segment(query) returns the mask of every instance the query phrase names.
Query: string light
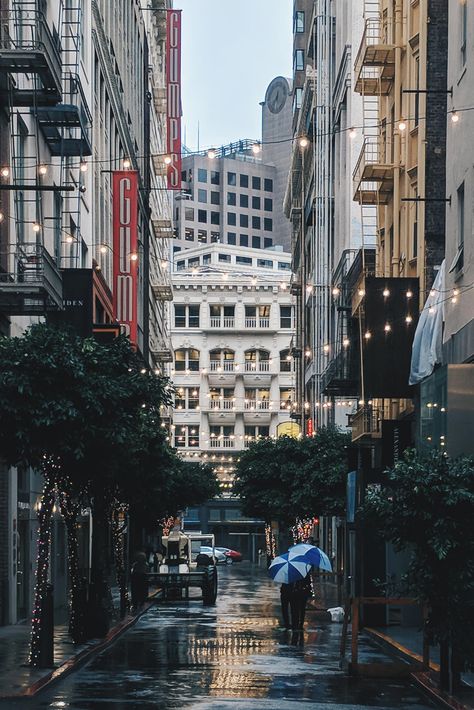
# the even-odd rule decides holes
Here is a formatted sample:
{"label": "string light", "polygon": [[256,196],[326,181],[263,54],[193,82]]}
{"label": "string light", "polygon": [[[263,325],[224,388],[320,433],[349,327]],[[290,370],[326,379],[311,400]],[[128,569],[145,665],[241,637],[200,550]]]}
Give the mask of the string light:
{"label": "string light", "polygon": [[357,132],[355,128],[353,127],[351,127],[348,132],[350,138],[353,139],[357,136]]}
{"label": "string light", "polygon": [[136,252],[132,252],[134,253],[131,253],[130,258],[131,261],[137,261],[138,259],[138,254]]}
{"label": "string light", "polygon": [[452,111],[451,116],[451,120],[454,124],[455,123],[459,122],[459,115],[456,111]]}
{"label": "string light", "polygon": [[131,161],[127,158],[123,160],[123,168],[126,170],[130,168],[131,166]]}
{"label": "string light", "polygon": [[300,147],[304,148],[308,146],[309,144],[309,140],[306,136],[302,136],[301,138],[300,136],[299,143]]}
{"label": "string light", "polygon": [[403,132],[406,130],[407,126],[406,122],[404,120],[400,120],[402,121],[399,121],[398,127],[401,132]]}
{"label": "string light", "polygon": [[390,296],[390,292],[388,288],[385,288],[383,292],[384,299],[385,298],[386,298]]}
{"label": "string light", "polygon": [[41,227],[38,223],[34,223],[32,227],[33,231],[33,232],[38,233],[41,229]]}
{"label": "string light", "polygon": [[105,245],[101,245],[100,247],[100,251],[103,255],[104,254],[107,252],[107,246]]}
{"label": "string light", "polygon": [[407,315],[405,319],[405,320],[407,324],[411,324],[413,320],[412,316],[408,315]]}
{"label": "string light", "polygon": [[44,176],[46,175],[48,171],[46,165],[40,165],[38,169],[38,171],[39,175]]}
{"label": "string light", "polygon": [[391,331],[392,329],[390,324],[388,323],[386,323],[384,327],[384,331],[387,333]]}
{"label": "string light", "polygon": [[406,295],[407,299],[408,299],[412,298],[413,294],[414,293],[410,290],[409,289],[406,293]]}
{"label": "string light", "polygon": [[261,151],[261,147],[260,143],[257,142],[252,145],[252,152],[255,154],[259,154]]}
{"label": "string light", "polygon": [[347,338],[346,337],[343,341],[343,345],[346,349],[350,344],[350,340]]}
{"label": "string light", "polygon": [[170,155],[165,155],[163,159],[164,164],[166,165],[170,165],[172,163],[172,159]]}
{"label": "string light", "polygon": [[213,160],[216,158],[217,154],[215,149],[211,148],[207,151],[207,157],[212,160]]}
{"label": "string light", "polygon": [[88,168],[88,164],[85,162],[81,162],[80,167],[80,171],[84,173],[87,172]]}
{"label": "string light", "polygon": [[1,176],[6,178],[9,177],[10,173],[10,171],[9,167],[5,166],[0,169]]}
{"label": "string light", "polygon": [[361,289],[358,290],[358,295],[361,297],[365,296],[365,290],[361,288]]}
{"label": "string light", "polygon": [[340,294],[340,289],[337,287],[333,287],[332,291],[332,295],[335,297],[339,296]]}
{"label": "string light", "polygon": [[371,333],[370,331],[366,331],[364,335],[364,338],[367,340],[371,338]]}
{"label": "string light", "polygon": [[3,222],[4,218],[4,213],[2,212],[0,212],[0,223]]}

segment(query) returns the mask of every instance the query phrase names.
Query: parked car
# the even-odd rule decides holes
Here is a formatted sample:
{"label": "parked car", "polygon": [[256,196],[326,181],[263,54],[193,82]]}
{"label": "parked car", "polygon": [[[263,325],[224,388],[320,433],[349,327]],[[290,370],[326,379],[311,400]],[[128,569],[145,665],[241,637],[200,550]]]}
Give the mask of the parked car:
{"label": "parked car", "polygon": [[217,564],[224,564],[227,562],[227,558],[224,553],[220,551],[217,547],[213,548],[209,546],[201,546],[199,552],[210,556],[211,558],[214,553]]}
{"label": "parked car", "polygon": [[225,555],[227,564],[231,564],[234,562],[241,562],[243,558],[242,554],[240,552],[224,547],[216,547],[215,549],[220,552],[221,552]]}

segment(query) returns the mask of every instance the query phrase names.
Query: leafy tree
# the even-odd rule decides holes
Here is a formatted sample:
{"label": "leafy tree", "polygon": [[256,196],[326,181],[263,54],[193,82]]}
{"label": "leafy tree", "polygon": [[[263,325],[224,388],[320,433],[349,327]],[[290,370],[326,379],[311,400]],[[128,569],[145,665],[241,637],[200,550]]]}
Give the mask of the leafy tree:
{"label": "leafy tree", "polygon": [[276,520],[288,525],[299,517],[308,517],[314,514],[325,515],[345,512],[345,483],[347,470],[346,451],[351,437],[332,427],[321,427],[314,436],[302,439],[283,437],[275,440],[265,439],[257,442],[242,454],[237,469],[234,491],[241,497],[243,513],[263,518],[267,521]]}
{"label": "leafy tree", "polygon": [[446,686],[448,649],[452,647],[453,679],[459,678],[460,658],[472,665],[474,658],[474,645],[472,637],[466,630],[474,626],[474,531],[472,523],[474,516],[474,460],[469,458],[450,459],[439,451],[420,453],[412,450],[405,453],[404,458],[389,471],[387,485],[380,490],[368,493],[363,513],[365,519],[377,524],[386,539],[392,542],[397,550],[410,549],[413,556],[404,582],[420,601],[428,605],[428,619],[427,628],[431,642],[441,644],[442,682]]}

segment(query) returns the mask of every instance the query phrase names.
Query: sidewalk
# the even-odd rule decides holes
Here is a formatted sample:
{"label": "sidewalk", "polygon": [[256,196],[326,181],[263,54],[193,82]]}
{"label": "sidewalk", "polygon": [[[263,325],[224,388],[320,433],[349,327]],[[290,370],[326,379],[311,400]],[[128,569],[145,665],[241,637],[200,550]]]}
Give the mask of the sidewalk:
{"label": "sidewalk", "polygon": [[103,639],[94,639],[82,644],[74,644],[69,637],[67,624],[55,625],[54,632],[54,653],[55,669],[45,669],[33,668],[27,665],[31,628],[30,623],[26,623],[0,627],[0,677],[2,681],[0,699],[23,696],[31,697],[48,685],[71,672],[112,643],[129,628],[134,625],[141,615],[145,613],[153,603],[153,599],[159,594],[159,589],[150,594],[148,600],[137,613],[131,613],[121,620],[114,620],[107,636]]}
{"label": "sidewalk", "polygon": [[[407,627],[389,626],[391,627],[371,628],[366,627],[364,631],[381,643],[392,648],[397,653],[408,659],[422,661],[423,643],[423,636],[421,631],[413,627]],[[465,687],[456,693],[453,704],[449,705],[448,698],[444,699],[448,706],[455,707],[458,701],[458,708],[474,708],[474,673],[467,673],[462,676]],[[431,646],[430,651],[430,673],[420,674],[418,680],[422,682],[436,681],[436,677],[439,670],[439,650],[438,646]]]}

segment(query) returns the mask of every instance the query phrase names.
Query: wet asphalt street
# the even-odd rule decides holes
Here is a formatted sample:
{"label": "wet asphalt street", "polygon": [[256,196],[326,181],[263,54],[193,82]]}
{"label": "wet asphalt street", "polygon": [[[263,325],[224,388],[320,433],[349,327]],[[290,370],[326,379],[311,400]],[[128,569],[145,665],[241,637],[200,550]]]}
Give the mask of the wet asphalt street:
{"label": "wet asphalt street", "polygon": [[[170,602],[155,606],[112,647],[57,685],[31,700],[0,702],[0,708],[25,709],[66,708],[70,710],[148,710],[155,708],[166,710],[295,710],[299,708],[358,710],[365,708],[384,710],[390,708],[421,710],[436,707],[415,687],[404,681],[358,680],[346,676],[339,669],[338,654],[341,625],[318,622],[309,613],[304,634],[293,635],[280,628],[278,587],[268,580],[264,572],[244,563],[219,569],[219,593],[216,607],[203,607],[201,601]],[[387,660],[375,647],[363,641],[361,660]]]}

